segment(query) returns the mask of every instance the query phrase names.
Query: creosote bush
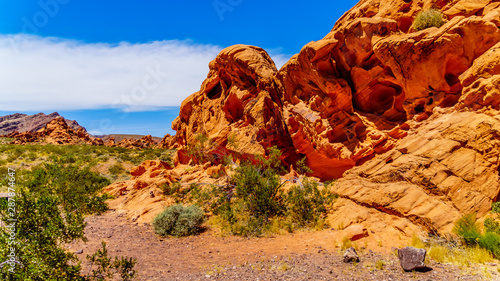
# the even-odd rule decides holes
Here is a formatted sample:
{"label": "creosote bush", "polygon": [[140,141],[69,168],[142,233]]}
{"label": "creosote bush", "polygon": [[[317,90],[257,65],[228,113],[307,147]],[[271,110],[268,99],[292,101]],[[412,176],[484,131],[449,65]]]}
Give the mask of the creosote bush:
{"label": "creosote bush", "polygon": [[417,31],[418,31],[432,27],[440,27],[445,23],[443,18],[443,14],[439,10],[435,9],[428,9],[430,10],[422,11],[417,14],[417,15],[413,23],[413,28]]}
{"label": "creosote bush", "polygon": [[182,236],[187,236],[197,234],[200,230],[200,228],[205,219],[205,215],[202,209],[195,205],[185,207],[180,204],[176,204],[167,208],[161,213],[154,218],[153,223],[154,229],[156,233],[162,236],[166,236],[170,235],[179,237]]}

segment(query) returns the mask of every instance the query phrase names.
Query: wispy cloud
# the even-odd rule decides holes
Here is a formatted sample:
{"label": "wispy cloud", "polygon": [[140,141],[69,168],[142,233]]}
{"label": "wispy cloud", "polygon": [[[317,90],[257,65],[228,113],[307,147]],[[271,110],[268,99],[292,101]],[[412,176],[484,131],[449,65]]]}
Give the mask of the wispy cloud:
{"label": "wispy cloud", "polygon": [[[139,44],[122,43],[118,44],[92,44],[66,39],[21,35],[0,35],[0,61],[2,65],[0,69],[0,110],[11,111],[39,111],[89,109],[114,107],[126,111],[135,111],[152,110],[172,106],[178,106],[189,95],[198,90],[208,71],[208,64],[222,50],[221,46],[196,44],[190,41],[161,41]],[[271,52],[279,68],[286,61],[287,55]]]}

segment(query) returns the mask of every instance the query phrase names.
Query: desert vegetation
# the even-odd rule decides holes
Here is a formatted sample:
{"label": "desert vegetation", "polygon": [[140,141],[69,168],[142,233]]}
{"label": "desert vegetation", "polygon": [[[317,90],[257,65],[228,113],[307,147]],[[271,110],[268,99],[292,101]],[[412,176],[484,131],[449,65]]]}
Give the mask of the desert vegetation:
{"label": "desert vegetation", "polygon": [[436,9],[431,9],[423,11],[422,12],[418,13],[413,23],[413,28],[417,31],[423,30],[432,27],[440,27],[445,23],[442,12]]}
{"label": "desert vegetation", "polygon": [[427,249],[429,258],[441,263],[450,263],[462,266],[469,266],[473,264],[481,264],[489,262],[500,257],[500,224],[498,220],[500,212],[500,203],[496,202],[492,204],[492,210],[490,216],[485,219],[482,226],[477,222],[476,213],[468,213],[455,222],[453,233],[457,235],[458,239],[449,238],[447,239],[435,236],[424,239],[414,236],[412,239],[412,246]]}
{"label": "desert vegetation", "polygon": [[[73,164],[79,167],[85,167],[92,171],[97,172],[111,181],[123,180],[129,177],[128,173],[128,169],[134,165],[137,165],[146,160],[161,160],[171,164],[172,155],[172,151],[161,149],[146,149],[140,150],[117,147],[94,146],[84,145],[69,145],[65,146],[51,145],[14,145],[13,144],[0,144],[0,169],[4,170],[8,167],[14,167],[21,172],[32,169],[42,164],[53,163],[55,162],[67,164]],[[108,167],[103,169],[100,167]],[[1,190],[0,192],[6,192]]]}
{"label": "desert vegetation", "polygon": [[[6,261],[15,252],[17,270],[9,271],[10,266],[4,263],[0,270],[1,280],[99,280],[112,278],[114,274],[120,276],[121,280],[131,280],[137,275],[133,268],[136,262],[132,257],[117,257],[113,260],[108,256],[105,244],[95,253],[87,256],[87,260],[91,265],[91,271],[83,272],[80,262],[74,253],[68,251],[64,246],[71,242],[86,239],[84,235],[85,218],[90,215],[97,215],[106,211],[108,207],[105,201],[111,197],[101,192],[102,188],[108,185],[119,176],[128,177],[122,163],[136,164],[146,159],[159,159],[170,162],[171,151],[149,149],[140,151],[114,147],[35,145],[11,145],[3,143],[0,147],[0,169],[3,192],[9,192],[14,197],[0,200],[0,216],[3,220],[4,226],[12,223],[8,218],[16,218],[15,228],[0,227],[0,261]],[[109,165],[109,169],[100,169],[100,165]],[[6,189],[10,186],[16,189]]]}
{"label": "desert vegetation", "polygon": [[[224,233],[245,236],[260,236],[270,233],[291,232],[297,229],[304,228],[322,229],[327,225],[325,219],[329,209],[336,197],[327,186],[304,176],[298,179],[296,184],[285,190],[284,185],[287,183],[280,179],[280,175],[285,171],[281,163],[281,152],[276,148],[271,148],[268,158],[258,157],[253,161],[245,161],[236,167],[233,174],[228,176],[228,184],[204,186],[193,184],[186,186],[176,183],[163,187],[164,194],[175,199],[179,203],[199,206],[210,216],[209,224],[219,229]],[[226,163],[231,164],[235,162],[227,158]],[[157,220],[165,216],[165,212],[158,216]],[[299,165],[307,173],[306,169]]]}

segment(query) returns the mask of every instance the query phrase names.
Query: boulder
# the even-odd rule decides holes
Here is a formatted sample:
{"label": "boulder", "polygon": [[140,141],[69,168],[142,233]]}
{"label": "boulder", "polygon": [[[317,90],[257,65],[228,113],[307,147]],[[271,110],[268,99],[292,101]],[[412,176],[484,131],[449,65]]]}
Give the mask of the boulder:
{"label": "boulder", "polygon": [[410,271],[418,269],[422,269],[425,268],[425,264],[426,250],[424,249],[420,249],[412,247],[405,247],[398,250],[398,259],[399,257],[401,267],[406,271]]}
{"label": "boulder", "polygon": [[359,257],[355,249],[356,248],[351,247],[351,248],[346,249],[343,254],[343,262],[346,263],[355,262],[359,262]]}
{"label": "boulder", "polygon": [[353,241],[355,241],[368,236],[368,232],[367,229],[360,224],[355,224],[345,228],[342,232],[342,236]]}

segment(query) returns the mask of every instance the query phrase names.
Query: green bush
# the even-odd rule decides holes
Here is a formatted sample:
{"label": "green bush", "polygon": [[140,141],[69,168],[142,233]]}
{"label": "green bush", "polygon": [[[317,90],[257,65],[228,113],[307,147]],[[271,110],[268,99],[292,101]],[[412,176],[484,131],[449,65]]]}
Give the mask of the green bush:
{"label": "green bush", "polygon": [[[280,179],[280,173],[284,170],[281,161],[281,152],[275,148],[271,148],[267,159],[260,157],[256,157],[253,162],[247,161],[242,163],[231,177],[227,185],[212,185],[202,189],[199,185],[191,186],[187,189],[181,189],[178,183],[168,186],[163,186],[164,195],[173,197],[178,202],[190,202],[202,207],[207,213],[215,215],[211,221],[223,230],[236,235],[249,236],[259,236],[266,233],[278,233],[283,230],[292,231],[297,228],[308,227],[323,228],[328,209],[336,198],[327,185],[320,189],[319,183],[306,178],[300,186],[293,187],[287,192],[283,189],[283,184]],[[298,162],[304,167],[304,160]],[[301,171],[308,172],[305,166]]]}
{"label": "green bush", "polygon": [[[107,195],[101,195],[102,188],[110,184],[109,180],[90,170],[88,163],[89,155],[81,155],[81,153],[93,153],[94,149],[89,146],[69,146],[35,145],[26,146],[0,145],[0,150],[8,154],[21,156],[25,152],[30,159],[34,154],[46,156],[52,162],[32,167],[31,170],[16,170],[16,196],[8,201],[0,199],[0,216],[6,224],[11,224],[6,219],[13,216],[17,219],[15,231],[17,244],[13,247],[20,263],[25,267],[17,266],[13,273],[9,272],[10,266],[3,266],[0,270],[0,280],[97,280],[90,276],[85,276],[81,269],[77,256],[67,251],[62,245],[78,240],[84,240],[85,215],[104,213],[108,208],[105,202]],[[131,259],[121,258],[112,263],[114,271],[121,276],[123,280],[130,280],[133,276],[132,266],[136,263]],[[0,231],[0,261],[8,260],[11,249],[9,242],[11,233],[9,229],[2,227]],[[0,183],[5,186],[9,185],[5,176],[9,170],[5,167],[0,167]],[[100,260],[104,260],[105,252],[97,253]],[[9,209],[15,201],[15,210]]]}
{"label": "green bush", "polygon": [[109,198],[107,195],[98,195],[102,188],[110,184],[109,180],[92,171],[87,167],[82,169],[76,165],[70,164],[66,165],[58,163],[56,164],[47,164],[36,167],[26,176],[22,183],[27,187],[29,191],[38,194],[50,194],[60,196],[61,204],[68,212],[78,211],[84,214],[101,213],[107,210],[107,206],[104,201]]}
{"label": "green bush", "polygon": [[490,251],[496,258],[500,257],[500,235],[496,233],[491,232],[487,232],[479,238],[478,241],[479,246]]}
{"label": "green bush", "polygon": [[198,233],[205,218],[205,214],[201,208],[195,205],[185,207],[180,204],[177,204],[165,209],[164,211],[154,218],[153,223],[154,229],[156,233],[162,236],[166,236],[170,235],[179,237],[193,235]]}
{"label": "green bush", "polygon": [[251,214],[255,216],[266,220],[274,216],[281,215],[284,210],[281,185],[279,175],[272,169],[265,167],[261,167],[255,166],[250,163],[246,163],[237,168],[235,175],[232,177],[231,182],[235,185],[236,195],[245,203],[246,207]]}
{"label": "green bush", "polygon": [[500,214],[500,202],[496,202],[492,203],[492,205],[491,212],[495,214]]}
{"label": "green bush", "polygon": [[490,232],[499,234],[500,236],[500,225],[498,222],[491,218],[486,218],[484,222],[484,227],[486,232]]}
{"label": "green bush", "polygon": [[[0,280],[80,280],[80,266],[75,255],[66,251],[61,245],[79,239],[83,239],[85,223],[80,213],[65,212],[59,208],[60,199],[57,195],[43,194],[35,194],[27,192],[21,192],[15,198],[15,217],[17,221],[15,231],[16,245],[9,246],[10,231],[5,228],[0,228],[0,260],[6,261],[10,252],[10,246],[14,248],[19,261],[24,267],[17,266],[14,272],[9,272],[10,266],[5,266],[0,269]],[[2,204],[0,216],[5,219],[11,216],[7,203],[1,199]],[[11,223],[6,221],[7,225]]]}
{"label": "green bush", "polygon": [[470,213],[465,215],[456,222],[452,230],[452,232],[462,238],[466,244],[470,246],[475,245],[481,236],[480,232],[479,227],[476,222],[476,213]]}
{"label": "green bush", "polygon": [[319,184],[315,181],[305,178],[300,185],[293,186],[288,192],[286,197],[287,215],[295,223],[300,227],[316,225],[320,219],[325,217],[329,207],[337,197],[336,195],[329,190],[327,186],[320,190],[319,188]]}
{"label": "green bush", "polygon": [[443,14],[439,10],[435,9],[428,9],[430,10],[422,11],[417,14],[417,15],[413,23],[413,28],[417,31],[432,27],[440,27],[445,23],[443,18]]}
{"label": "green bush", "polygon": [[126,170],[122,167],[124,166],[120,163],[118,162],[108,168],[109,173],[113,175],[117,175],[122,173]]}

